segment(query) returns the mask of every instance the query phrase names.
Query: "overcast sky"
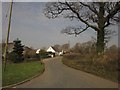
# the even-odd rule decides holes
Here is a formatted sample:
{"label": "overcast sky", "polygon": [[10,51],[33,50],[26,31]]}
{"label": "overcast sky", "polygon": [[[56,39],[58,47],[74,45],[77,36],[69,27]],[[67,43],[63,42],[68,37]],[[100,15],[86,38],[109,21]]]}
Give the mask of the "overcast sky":
{"label": "overcast sky", "polygon": [[[30,47],[32,47],[36,49],[39,48],[52,46],[56,44],[60,44],[61,45],[70,42],[71,47],[72,46],[76,43],[78,42],[80,43],[85,42],[91,40],[92,35],[93,36],[96,37],[96,34],[94,30],[88,30],[84,32],[77,37],[76,38],[73,34],[72,36],[64,34],[61,34],[61,30],[68,26],[77,26],[81,24],[80,22],[76,21],[70,21],[69,19],[65,19],[61,17],[54,19],[49,19],[44,15],[43,10],[45,7],[45,2],[15,2],[13,5],[12,21],[11,26],[10,38],[10,42],[11,42],[17,38],[18,38],[23,42],[21,43]],[[7,28],[8,20],[6,16],[9,12],[9,3],[5,2],[3,3],[2,4],[2,40],[5,40]],[[116,36],[114,37],[113,37],[109,43],[109,45],[116,44],[117,44],[118,40],[117,41],[118,37]],[[118,28],[117,26],[110,28],[113,29],[118,30]]]}

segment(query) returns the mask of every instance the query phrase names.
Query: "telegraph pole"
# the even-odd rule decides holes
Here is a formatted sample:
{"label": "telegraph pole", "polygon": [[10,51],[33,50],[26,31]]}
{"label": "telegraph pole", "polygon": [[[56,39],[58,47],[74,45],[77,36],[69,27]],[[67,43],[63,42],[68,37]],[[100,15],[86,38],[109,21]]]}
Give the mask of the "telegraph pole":
{"label": "telegraph pole", "polygon": [[4,54],[4,72],[6,68],[7,58],[7,54],[8,48],[9,36],[10,32],[11,20],[12,11],[13,1],[11,0],[10,5],[10,11],[8,21],[8,29],[6,38],[6,42]]}

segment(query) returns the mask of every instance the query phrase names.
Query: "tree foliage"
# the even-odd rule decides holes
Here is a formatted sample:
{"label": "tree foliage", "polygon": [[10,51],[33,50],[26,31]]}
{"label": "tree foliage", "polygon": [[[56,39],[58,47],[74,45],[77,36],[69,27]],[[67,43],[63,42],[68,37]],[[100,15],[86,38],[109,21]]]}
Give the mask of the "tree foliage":
{"label": "tree foliage", "polygon": [[75,19],[83,23],[84,25],[77,27],[68,27],[63,30],[62,29],[62,33],[79,35],[81,33],[91,28],[97,32],[97,40],[96,47],[98,53],[100,53],[104,51],[105,41],[106,32],[106,28],[114,22],[112,21],[116,21],[119,22],[119,19],[118,14],[120,10],[120,2],[70,2],[64,1],[66,2],[55,2],[47,3],[46,6],[45,11],[45,15],[49,18],[55,19],[61,15],[65,16],[63,17],[65,18],[69,18],[71,20]]}
{"label": "tree foliage", "polygon": [[64,44],[61,46],[62,50],[67,51],[70,49],[70,45],[71,44],[68,43]]}
{"label": "tree foliage", "polygon": [[21,45],[21,40],[17,39],[12,42],[14,42],[13,53],[12,51],[13,59],[14,63],[22,62],[24,60],[23,55],[23,51],[24,51],[22,43]]}

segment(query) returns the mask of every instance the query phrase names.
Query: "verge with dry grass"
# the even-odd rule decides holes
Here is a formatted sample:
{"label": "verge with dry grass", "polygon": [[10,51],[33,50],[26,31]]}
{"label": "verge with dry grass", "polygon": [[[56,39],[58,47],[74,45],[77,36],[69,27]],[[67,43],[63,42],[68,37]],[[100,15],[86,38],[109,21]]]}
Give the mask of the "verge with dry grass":
{"label": "verge with dry grass", "polygon": [[63,64],[64,64],[70,67],[80,70],[96,75],[104,78],[107,79],[117,82],[118,80],[118,71],[119,73],[118,64],[118,59],[116,57],[118,56],[112,55],[109,57],[108,53],[107,53],[103,55],[91,55],[89,54],[83,55],[76,53],[72,54],[74,53],[71,54],[68,54],[63,56],[62,60]]}

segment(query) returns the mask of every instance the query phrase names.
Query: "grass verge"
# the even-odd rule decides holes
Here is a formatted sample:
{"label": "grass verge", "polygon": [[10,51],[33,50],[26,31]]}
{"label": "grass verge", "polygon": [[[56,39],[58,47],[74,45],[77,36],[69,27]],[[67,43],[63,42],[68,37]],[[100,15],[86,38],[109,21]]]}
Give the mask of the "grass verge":
{"label": "grass verge", "polygon": [[100,57],[93,58],[95,59],[85,56],[83,56],[78,54],[74,54],[72,55],[67,55],[63,56],[62,60],[63,64],[64,64],[70,67],[83,71],[96,75],[102,77],[106,79],[108,79],[112,81],[118,82],[118,62],[116,61],[108,61],[110,60],[106,61],[102,61],[101,59],[99,60],[98,58]]}
{"label": "grass verge", "polygon": [[7,67],[5,73],[3,70],[2,77],[2,85],[3,87],[6,86],[20,82],[32,77],[35,75],[42,73],[44,69],[44,64],[40,64],[42,63],[39,61],[30,61],[32,62],[16,63],[18,64],[15,63],[7,64]]}

